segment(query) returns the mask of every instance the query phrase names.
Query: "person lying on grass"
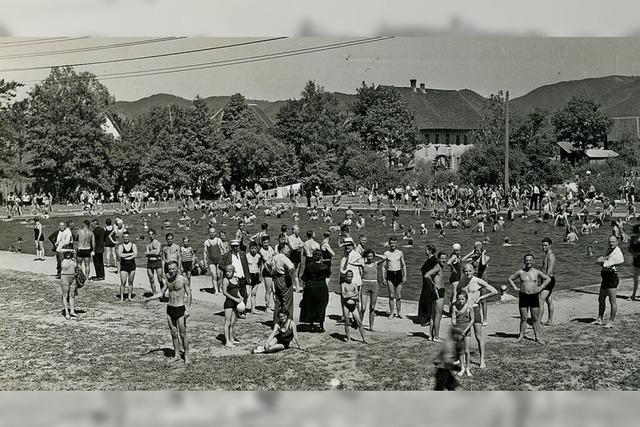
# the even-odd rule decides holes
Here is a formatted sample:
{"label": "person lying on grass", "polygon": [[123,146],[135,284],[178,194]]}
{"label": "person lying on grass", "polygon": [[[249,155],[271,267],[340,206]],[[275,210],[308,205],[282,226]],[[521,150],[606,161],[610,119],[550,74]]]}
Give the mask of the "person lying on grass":
{"label": "person lying on grass", "polygon": [[344,275],[342,284],[340,284],[341,288],[341,302],[343,313],[346,338],[345,342],[351,342],[349,318],[349,313],[351,312],[362,337],[362,342],[367,343],[358,307],[359,305],[359,293],[357,285],[352,282],[353,278],[353,272],[349,269]]}
{"label": "person lying on grass", "polygon": [[251,352],[254,354],[267,353],[275,353],[289,348],[291,341],[295,341],[298,349],[302,349],[297,338],[297,331],[296,326],[293,320],[289,319],[289,311],[285,308],[283,308],[278,311],[277,319],[279,320],[274,325],[273,330],[265,342],[264,346],[259,346]]}

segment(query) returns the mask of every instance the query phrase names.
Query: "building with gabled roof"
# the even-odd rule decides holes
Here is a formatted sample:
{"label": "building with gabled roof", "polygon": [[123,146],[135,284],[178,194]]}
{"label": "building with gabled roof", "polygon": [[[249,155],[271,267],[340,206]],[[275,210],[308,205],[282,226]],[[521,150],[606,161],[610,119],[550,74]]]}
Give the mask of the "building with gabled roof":
{"label": "building with gabled roof", "polygon": [[560,141],[556,143],[560,149],[560,162],[565,161],[574,164],[577,162],[585,160],[590,164],[602,162],[619,156],[619,154],[615,151],[602,148],[588,148],[584,150],[576,148],[572,142],[568,141]]}
{"label": "building with gabled roof", "polygon": [[427,88],[425,83],[421,83],[418,88],[416,79],[410,79],[410,87],[384,86],[396,91],[414,114],[414,121],[422,137],[421,144],[436,144],[465,145],[473,143],[473,131],[479,129],[482,121],[482,109],[487,100],[471,90],[455,90],[433,89]]}

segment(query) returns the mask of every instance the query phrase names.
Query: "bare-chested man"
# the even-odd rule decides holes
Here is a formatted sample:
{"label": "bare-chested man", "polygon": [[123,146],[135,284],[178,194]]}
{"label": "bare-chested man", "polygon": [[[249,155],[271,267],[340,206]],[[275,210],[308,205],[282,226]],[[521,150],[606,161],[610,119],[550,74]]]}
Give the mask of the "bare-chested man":
{"label": "bare-chested man", "polygon": [[78,245],[77,250],[77,263],[82,266],[85,274],[87,278],[90,277],[90,272],[91,258],[94,254],[95,244],[95,237],[93,232],[90,227],[90,221],[86,219],[83,223],[83,227],[78,231],[77,236]]}
{"label": "bare-chested man", "polygon": [[172,338],[174,349],[174,357],[168,363],[176,362],[180,360],[180,340],[184,350],[184,358],[185,364],[189,364],[189,345],[187,335],[186,319],[189,317],[192,298],[190,286],[187,278],[178,273],[178,263],[174,261],[168,261],[167,266],[168,273],[164,279],[165,286],[163,291],[143,300],[146,302],[164,297],[168,294],[169,299],[167,309],[167,319]]}
{"label": "bare-chested man", "polygon": [[174,236],[171,232],[166,235],[166,240],[167,244],[162,248],[162,259],[164,266],[164,273],[168,275],[168,267],[170,262],[176,262],[180,266],[182,265],[181,258],[181,250],[179,245],[174,242]]}
{"label": "bare-chested man", "polygon": [[160,287],[160,292],[162,292],[162,283],[163,285],[162,277],[163,273],[162,266],[162,259],[161,255],[162,245],[156,238],[156,234],[155,230],[150,228],[148,232],[149,241],[146,247],[145,255],[147,259],[147,273],[152,293],[155,295],[157,292],[155,282],[155,277],[157,276],[158,283]]}
{"label": "bare-chested man", "polygon": [[[533,267],[534,257],[531,253],[524,256],[524,268],[516,272],[508,278],[509,283],[515,291],[519,291],[520,330],[519,335],[516,341],[519,342],[523,340],[526,332],[528,317],[528,311],[531,311],[532,322],[536,343],[545,344],[541,337],[539,324],[540,314],[540,298],[539,293],[548,286],[551,281],[549,276]],[[515,285],[514,280],[519,278],[521,283],[520,289]]]}
{"label": "bare-chested man", "polygon": [[542,248],[545,253],[542,263],[542,272],[549,276],[551,280],[548,286],[540,292],[540,320],[542,323],[542,319],[545,309],[545,302],[548,308],[548,321],[541,324],[551,326],[553,325],[554,309],[554,304],[552,294],[552,292],[556,284],[555,271],[556,261],[556,257],[552,249],[552,241],[549,237],[542,238]]}

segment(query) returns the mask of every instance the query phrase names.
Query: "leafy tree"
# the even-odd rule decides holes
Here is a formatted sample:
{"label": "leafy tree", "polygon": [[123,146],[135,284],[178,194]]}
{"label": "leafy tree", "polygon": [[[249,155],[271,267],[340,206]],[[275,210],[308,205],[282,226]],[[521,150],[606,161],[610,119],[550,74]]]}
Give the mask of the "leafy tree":
{"label": "leafy tree", "polygon": [[606,143],[607,134],[609,129],[613,123],[607,116],[600,111],[600,105],[593,100],[580,97],[572,97],[565,107],[554,114],[551,119],[552,123],[554,127],[557,140],[562,140],[571,141],[577,149],[584,150],[590,146],[597,146],[601,143]]}
{"label": "leafy tree", "polygon": [[240,186],[265,181],[278,185],[294,182],[298,166],[296,157],[288,149],[284,143],[267,133],[257,133],[247,129],[240,129],[228,140],[224,144],[224,151],[228,158],[230,169],[230,182]]}
{"label": "leafy tree", "polygon": [[397,154],[412,155],[415,148],[418,132],[414,122],[414,116],[395,89],[374,85],[368,86],[364,81],[361,87],[357,89],[357,100],[351,109],[354,116],[352,122],[353,129],[359,133],[365,147],[376,152],[386,152],[390,167],[395,161],[396,165],[402,157]]}
{"label": "leafy tree", "polygon": [[236,94],[232,95],[228,103],[224,108],[220,128],[225,138],[231,138],[239,129],[250,129],[258,132],[261,128],[261,125],[258,120],[248,106],[245,97],[237,92]]}
{"label": "leafy tree", "polygon": [[[479,129],[473,132],[472,138],[475,145],[489,144],[500,145],[504,144],[505,136],[505,100],[502,90],[495,94],[491,94],[489,100],[486,104],[483,114],[483,118]],[[510,119],[513,120],[513,114]]]}
{"label": "leafy tree", "polygon": [[345,112],[340,110],[336,97],[332,94],[326,92],[313,81],[309,81],[306,85],[299,100],[289,100],[279,111],[273,134],[284,143],[298,158],[298,175],[306,189],[313,188],[319,186],[325,191],[335,190],[341,181],[337,170],[340,164],[339,160],[347,148],[359,142],[359,138],[347,129],[347,117]]}
{"label": "leafy tree", "polygon": [[28,113],[26,100],[12,103],[0,112],[0,160],[4,164],[0,171],[0,176],[29,176],[29,168],[27,162],[29,158],[29,148],[27,132],[27,121]]}
{"label": "leafy tree", "polygon": [[101,127],[105,122],[105,116],[114,101],[106,87],[99,82],[92,73],[86,72],[77,73],[70,67],[59,68],[54,66],[47,78],[30,92],[28,100],[29,104],[28,136],[30,143],[32,173],[40,187],[51,192],[56,196],[67,196],[80,187],[97,189],[107,191],[111,189],[111,166],[109,158],[113,144],[113,137],[105,133]]}
{"label": "leafy tree", "polygon": [[636,167],[640,166],[640,142],[636,136],[632,134],[623,134],[620,139],[620,140],[610,144],[610,148],[619,154],[619,159],[625,163],[630,167]]}
{"label": "leafy tree", "polygon": [[10,101],[16,95],[15,90],[23,85],[14,81],[5,81],[5,79],[0,79],[0,108],[4,107],[6,102]]}
{"label": "leafy tree", "polygon": [[[459,172],[464,181],[473,184],[482,184],[501,185],[504,181],[504,150],[501,145],[493,144],[474,144],[476,145],[462,154]],[[509,151],[510,178],[511,183],[519,183],[522,179],[523,166],[526,164],[526,158],[521,148],[515,147]]]}

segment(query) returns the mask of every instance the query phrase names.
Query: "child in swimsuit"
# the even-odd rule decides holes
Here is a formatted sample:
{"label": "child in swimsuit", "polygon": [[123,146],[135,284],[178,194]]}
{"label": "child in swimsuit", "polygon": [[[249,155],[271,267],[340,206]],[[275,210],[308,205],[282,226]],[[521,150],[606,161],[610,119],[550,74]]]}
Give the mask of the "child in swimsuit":
{"label": "child in swimsuit", "polygon": [[451,310],[451,319],[453,327],[452,331],[454,339],[456,343],[456,350],[461,369],[458,375],[463,376],[465,372],[471,378],[470,365],[470,335],[469,333],[474,321],[474,314],[469,305],[466,291],[461,290],[457,295],[456,301]]}
{"label": "child in swimsuit", "polygon": [[240,287],[238,280],[234,275],[235,269],[232,264],[226,266],[222,283],[222,293],[226,298],[223,306],[225,315],[224,327],[225,343],[226,347],[231,348],[235,346],[234,344],[240,342],[234,339],[233,330],[237,317],[237,307],[243,300],[239,293]]}
{"label": "child in swimsuit", "polygon": [[351,342],[349,320],[349,313],[351,312],[362,337],[362,342],[366,343],[364,331],[360,315],[360,310],[358,309],[359,297],[358,286],[352,282],[353,278],[353,273],[351,270],[347,270],[343,277],[343,282],[340,284],[341,288],[341,299],[343,314],[345,321],[345,326],[346,342]]}
{"label": "child in swimsuit", "polygon": [[297,332],[295,322],[289,318],[289,311],[285,308],[281,308],[278,313],[278,320],[275,324],[272,332],[266,340],[264,346],[259,346],[251,352],[254,354],[267,353],[275,353],[289,348],[291,342],[295,341],[299,349],[301,349],[297,336]]}

